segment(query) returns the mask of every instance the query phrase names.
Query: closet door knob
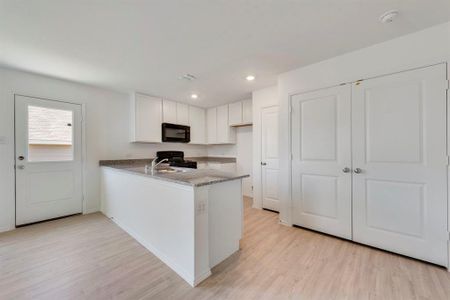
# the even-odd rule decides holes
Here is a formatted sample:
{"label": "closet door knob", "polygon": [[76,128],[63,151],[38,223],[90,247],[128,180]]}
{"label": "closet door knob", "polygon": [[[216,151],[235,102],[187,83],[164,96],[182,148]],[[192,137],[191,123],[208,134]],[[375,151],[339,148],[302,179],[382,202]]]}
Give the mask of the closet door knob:
{"label": "closet door knob", "polygon": [[354,173],[358,174],[362,173],[362,169],[358,168],[355,168],[354,171]]}
{"label": "closet door knob", "polygon": [[351,171],[350,168],[346,167],[342,169],[343,173],[349,173]]}

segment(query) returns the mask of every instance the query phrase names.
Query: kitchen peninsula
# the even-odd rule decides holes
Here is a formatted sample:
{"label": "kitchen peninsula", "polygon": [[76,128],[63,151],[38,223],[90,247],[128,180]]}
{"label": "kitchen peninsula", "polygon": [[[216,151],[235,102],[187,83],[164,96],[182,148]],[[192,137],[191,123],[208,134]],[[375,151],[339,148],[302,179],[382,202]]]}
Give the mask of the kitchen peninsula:
{"label": "kitchen peninsula", "polygon": [[242,178],[248,177],[218,170],[163,167],[153,173],[149,172],[145,166],[150,164],[151,160],[122,160],[120,161],[101,161],[102,184],[102,212],[170,267],[192,286],[197,285],[211,274],[211,268],[239,250],[239,242],[242,236],[243,207],[242,196]]}

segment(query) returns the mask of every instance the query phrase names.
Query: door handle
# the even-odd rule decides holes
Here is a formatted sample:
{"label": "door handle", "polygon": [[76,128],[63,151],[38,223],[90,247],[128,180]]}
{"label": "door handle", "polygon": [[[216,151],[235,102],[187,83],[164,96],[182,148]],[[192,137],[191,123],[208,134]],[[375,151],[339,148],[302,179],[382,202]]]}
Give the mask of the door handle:
{"label": "door handle", "polygon": [[25,167],[24,165],[18,165],[17,168],[18,169],[22,170],[26,168]]}
{"label": "door handle", "polygon": [[18,160],[22,160],[20,161],[24,160],[24,156],[20,156],[19,155]]}
{"label": "door handle", "polygon": [[348,173],[352,170],[350,168],[346,167],[342,169],[343,173]]}
{"label": "door handle", "polygon": [[261,162],[262,167],[263,166],[266,166],[268,164],[264,162]]}
{"label": "door handle", "polygon": [[362,169],[358,168],[355,168],[354,171],[354,173],[358,174],[362,173]]}

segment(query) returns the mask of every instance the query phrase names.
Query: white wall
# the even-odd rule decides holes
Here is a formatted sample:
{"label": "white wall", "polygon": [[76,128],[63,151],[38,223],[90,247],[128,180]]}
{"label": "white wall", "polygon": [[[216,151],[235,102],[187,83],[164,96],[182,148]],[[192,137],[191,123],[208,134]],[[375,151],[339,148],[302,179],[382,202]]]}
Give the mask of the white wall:
{"label": "white wall", "polygon": [[429,65],[444,62],[450,61],[450,23],[447,23],[372,46],[286,73],[280,75],[278,79],[280,102],[280,171],[280,194],[281,200],[280,221],[291,225],[290,170],[290,128],[289,99],[290,95],[330,86],[334,86],[344,82],[351,82],[357,80]]}
{"label": "white wall", "polygon": [[207,148],[208,156],[225,157],[236,157],[237,155],[237,147],[236,143],[231,145],[208,145]]}
{"label": "white wall", "polygon": [[253,119],[253,140],[252,138],[253,147],[253,207],[258,208],[262,208],[262,195],[261,162],[262,153],[261,152],[262,147],[261,118],[261,110],[266,107],[279,105],[278,90],[277,86],[261,89],[263,90],[254,91],[252,97]]}
{"label": "white wall", "polygon": [[203,156],[207,154],[206,147],[198,145],[144,144],[129,144],[129,95],[94,87],[23,72],[0,68],[0,231],[13,229],[15,224],[14,161],[14,94],[19,94],[85,104],[86,110],[86,141],[87,147],[85,201],[87,213],[99,210],[100,198],[100,173],[98,165],[98,161],[102,159],[137,158],[143,158],[154,157],[157,150],[184,150],[187,156]]}

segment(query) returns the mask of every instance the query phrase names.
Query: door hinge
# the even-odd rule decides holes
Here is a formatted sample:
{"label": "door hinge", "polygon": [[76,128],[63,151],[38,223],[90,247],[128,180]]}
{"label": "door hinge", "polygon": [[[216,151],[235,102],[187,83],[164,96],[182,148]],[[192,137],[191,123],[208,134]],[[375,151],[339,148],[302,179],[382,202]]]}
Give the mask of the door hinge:
{"label": "door hinge", "polygon": [[449,90],[450,88],[450,80],[446,80],[445,83],[445,90]]}
{"label": "door hinge", "polygon": [[289,105],[289,113],[292,113],[292,105]]}
{"label": "door hinge", "polygon": [[446,156],[446,165],[449,166],[450,164],[450,156]]}

